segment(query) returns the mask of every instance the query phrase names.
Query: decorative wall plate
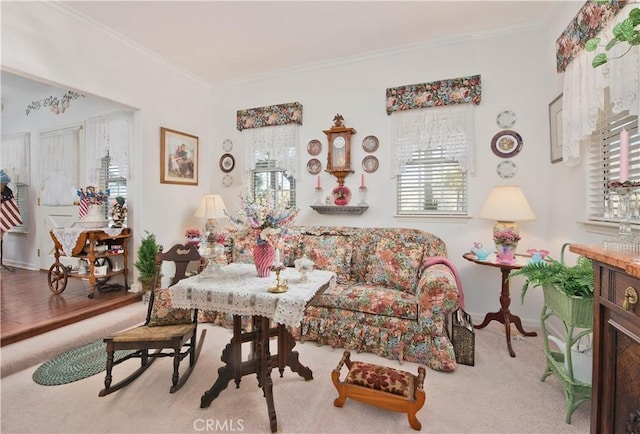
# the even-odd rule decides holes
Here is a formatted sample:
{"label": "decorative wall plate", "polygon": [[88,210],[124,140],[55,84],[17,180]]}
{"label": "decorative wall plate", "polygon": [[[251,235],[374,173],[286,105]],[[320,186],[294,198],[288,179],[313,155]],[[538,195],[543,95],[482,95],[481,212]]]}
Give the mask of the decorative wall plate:
{"label": "decorative wall plate", "polygon": [[233,142],[229,139],[224,140],[222,147],[225,152],[230,152],[233,148]]}
{"label": "decorative wall plate", "polygon": [[521,151],[523,144],[522,138],[517,132],[510,130],[505,130],[496,134],[492,139],[491,148],[494,154],[502,158],[507,158],[515,156]]}
{"label": "decorative wall plate", "polygon": [[307,169],[309,173],[314,175],[319,174],[322,168],[322,164],[319,159],[313,158],[308,161],[307,165]]}
{"label": "decorative wall plate", "polygon": [[513,161],[501,161],[498,165],[496,170],[500,177],[507,179],[514,177],[517,172],[517,167]]}
{"label": "decorative wall plate", "polygon": [[315,139],[314,139],[310,141],[309,141],[307,146],[307,150],[310,155],[315,156],[319,154],[322,150],[322,144],[319,140]]}
{"label": "decorative wall plate", "polygon": [[516,120],[516,114],[512,111],[506,110],[499,113],[496,119],[497,124],[502,128],[510,128],[515,124]]}
{"label": "decorative wall plate", "polygon": [[378,159],[374,156],[369,155],[371,156],[366,156],[362,161],[362,166],[365,171],[369,173],[375,172],[378,169],[379,163]]}
{"label": "decorative wall plate", "polygon": [[220,159],[219,164],[221,170],[226,173],[230,172],[234,169],[235,165],[235,160],[234,158],[231,154],[227,153],[222,155]]}
{"label": "decorative wall plate", "polygon": [[369,153],[371,153],[377,150],[379,145],[379,141],[377,137],[372,135],[369,135],[363,139],[362,146],[365,151]]}
{"label": "decorative wall plate", "polygon": [[222,182],[223,186],[228,187],[232,185],[233,183],[233,177],[232,179],[231,175],[226,175],[222,178]]}

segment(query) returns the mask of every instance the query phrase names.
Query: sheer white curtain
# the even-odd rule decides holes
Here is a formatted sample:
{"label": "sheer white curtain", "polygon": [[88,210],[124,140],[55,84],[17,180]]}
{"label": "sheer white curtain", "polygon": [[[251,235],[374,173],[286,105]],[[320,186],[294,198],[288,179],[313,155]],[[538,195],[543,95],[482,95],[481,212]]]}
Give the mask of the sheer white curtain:
{"label": "sheer white curtain", "polygon": [[81,126],[60,130],[40,133],[39,140],[40,167],[41,177],[42,204],[52,206],[72,205],[77,198],[76,192],[78,185],[78,161]]}
{"label": "sheer white curtain", "polygon": [[460,104],[448,106],[398,111],[391,114],[391,141],[392,145],[390,150],[391,176],[395,177],[405,171],[407,163],[411,162],[416,151],[423,151],[434,148],[443,148],[446,159],[458,161],[461,170],[471,174],[475,174],[474,129],[474,104]]}
{"label": "sheer white curtain", "polygon": [[299,127],[296,123],[295,124],[282,125],[248,129],[243,130],[244,141],[245,145],[245,163],[244,168],[247,179],[259,160],[274,160],[276,167],[284,170],[288,175],[298,179],[299,177],[299,165],[297,153],[298,143],[298,133]]}
{"label": "sheer white curtain", "polygon": [[[581,162],[581,144],[588,145],[591,135],[597,127],[598,112],[604,109],[604,89],[609,86],[614,114],[628,110],[630,115],[637,115],[640,111],[640,47],[636,46],[622,58],[612,59],[623,53],[628,45],[624,43],[617,46],[608,52],[609,62],[597,68],[592,68],[591,63],[595,53],[584,50],[575,57],[565,70],[563,93],[563,161],[571,167]],[[612,34],[613,27],[628,16],[629,11],[638,4],[629,4],[620,11],[608,26],[602,30],[598,36],[603,40],[601,45],[606,45]]]}
{"label": "sheer white curtain", "polygon": [[87,185],[97,185],[101,168],[101,160],[108,152],[111,159],[110,165],[116,166],[120,169],[119,173],[128,180],[128,166],[129,152],[132,134],[132,128],[133,114],[130,112],[120,112],[110,115],[86,120],[85,147],[86,177]]}
{"label": "sheer white curtain", "polygon": [[29,155],[30,133],[22,132],[2,137],[1,144],[1,151],[0,168],[4,169],[11,179],[13,183],[19,183],[30,184],[30,159]]}

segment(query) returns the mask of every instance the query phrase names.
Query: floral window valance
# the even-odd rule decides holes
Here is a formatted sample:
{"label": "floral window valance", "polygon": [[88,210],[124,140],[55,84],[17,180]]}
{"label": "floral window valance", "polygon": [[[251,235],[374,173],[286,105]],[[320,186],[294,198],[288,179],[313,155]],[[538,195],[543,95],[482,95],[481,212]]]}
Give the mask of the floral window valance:
{"label": "floral window valance", "polygon": [[302,125],[302,105],[298,102],[297,102],[254,108],[241,110],[237,110],[237,128],[240,132],[244,129],[281,125],[294,124]]}
{"label": "floral window valance", "polygon": [[465,103],[470,103],[479,104],[481,100],[481,75],[474,75],[472,76],[441,80],[427,83],[414,84],[391,88],[386,88],[386,108],[388,116],[395,111],[416,109]]}
{"label": "floral window valance", "polygon": [[597,35],[626,4],[628,0],[613,0],[609,3],[605,4],[597,4],[589,0],[582,7],[564,31],[556,41],[556,61],[558,73],[564,72],[567,66],[583,49],[586,42]]}

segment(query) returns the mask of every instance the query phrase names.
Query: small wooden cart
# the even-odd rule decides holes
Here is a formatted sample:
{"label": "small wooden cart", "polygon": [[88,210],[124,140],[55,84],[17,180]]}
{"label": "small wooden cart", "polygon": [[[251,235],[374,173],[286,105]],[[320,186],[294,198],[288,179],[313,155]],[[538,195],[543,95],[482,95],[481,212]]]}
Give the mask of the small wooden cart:
{"label": "small wooden cart", "polygon": [[[70,255],[66,254],[61,243],[51,229],[50,235],[54,243],[55,249],[55,262],[50,268],[48,274],[48,284],[51,291],[56,294],[62,293],[66,287],[68,277],[90,280],[90,289],[89,298],[93,298],[96,290],[103,291],[106,283],[114,275],[124,275],[124,286],[128,291],[128,242],[131,235],[129,228],[124,228],[116,235],[111,235],[102,229],[86,229],[80,233]],[[87,260],[88,264],[88,272],[84,274],[74,273],[60,261],[60,256],[70,256]],[[123,256],[123,267],[119,270],[113,270],[112,256]],[[96,276],[96,267],[106,267],[106,272]]]}

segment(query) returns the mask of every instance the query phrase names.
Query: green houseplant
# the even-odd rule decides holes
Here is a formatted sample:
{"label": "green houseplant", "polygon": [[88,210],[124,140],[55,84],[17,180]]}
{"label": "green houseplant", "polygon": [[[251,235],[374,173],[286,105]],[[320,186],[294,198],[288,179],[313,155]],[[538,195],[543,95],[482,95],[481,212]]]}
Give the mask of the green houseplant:
{"label": "green houseplant", "polygon": [[[608,62],[609,58],[606,52],[610,50],[615,46],[622,43],[628,43],[628,49],[619,56],[613,58],[618,58],[623,56],[627,53],[634,47],[640,45],[640,29],[637,28],[640,26],[640,8],[635,7],[631,10],[627,18],[616,25],[612,30],[613,38],[604,46],[605,52],[597,54],[592,61],[592,66],[596,68]],[[601,45],[601,38],[595,37],[588,40],[585,45],[585,50],[591,52],[597,50]],[[610,0],[593,0],[598,4],[605,4],[610,3]]]}
{"label": "green houseplant", "polygon": [[156,257],[159,247],[156,241],[155,235],[145,230],[145,237],[142,238],[141,243],[138,249],[136,262],[133,264],[139,272],[139,280],[142,285],[143,289],[147,293],[151,291],[155,274],[155,267]]}
{"label": "green houseplant", "polygon": [[591,260],[582,256],[578,258],[575,265],[571,266],[564,263],[564,252],[568,244],[562,247],[560,262],[549,257],[544,261],[529,263],[520,269],[512,272],[510,278],[520,276],[526,277],[521,292],[521,302],[523,303],[527,290],[531,287],[542,287],[544,293],[545,301],[552,309],[572,323],[590,325],[593,317],[594,284],[595,280]]}

